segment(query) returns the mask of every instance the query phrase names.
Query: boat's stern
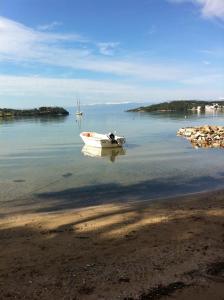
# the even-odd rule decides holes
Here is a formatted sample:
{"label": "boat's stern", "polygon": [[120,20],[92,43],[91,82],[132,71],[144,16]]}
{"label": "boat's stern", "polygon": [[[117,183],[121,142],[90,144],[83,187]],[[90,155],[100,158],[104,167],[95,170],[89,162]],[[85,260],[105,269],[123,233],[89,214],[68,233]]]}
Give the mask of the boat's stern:
{"label": "boat's stern", "polygon": [[126,141],[124,137],[115,137],[116,140],[119,146],[123,146],[124,145]]}

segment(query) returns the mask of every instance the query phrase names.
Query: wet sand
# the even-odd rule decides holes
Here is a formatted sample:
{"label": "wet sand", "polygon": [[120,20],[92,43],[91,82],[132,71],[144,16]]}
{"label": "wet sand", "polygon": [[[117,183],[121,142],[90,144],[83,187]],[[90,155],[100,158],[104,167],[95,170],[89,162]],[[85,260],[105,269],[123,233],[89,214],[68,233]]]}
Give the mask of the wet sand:
{"label": "wet sand", "polygon": [[207,193],[192,195],[159,201],[148,202],[144,201],[140,202],[112,203],[88,207],[46,212],[33,210],[31,205],[28,210],[21,206],[15,210],[11,209],[11,213],[2,208],[0,212],[0,299],[115,299],[132,300],[159,299],[185,299],[224,299],[224,191],[216,191]]}

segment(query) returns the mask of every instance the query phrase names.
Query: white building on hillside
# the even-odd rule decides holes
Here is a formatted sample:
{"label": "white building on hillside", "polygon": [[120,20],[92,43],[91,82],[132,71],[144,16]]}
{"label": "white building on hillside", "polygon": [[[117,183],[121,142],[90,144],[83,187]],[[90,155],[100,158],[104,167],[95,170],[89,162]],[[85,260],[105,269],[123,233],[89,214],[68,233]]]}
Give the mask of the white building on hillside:
{"label": "white building on hillside", "polygon": [[205,107],[205,111],[212,111],[222,109],[222,106],[217,103],[213,103],[212,105],[206,105]]}

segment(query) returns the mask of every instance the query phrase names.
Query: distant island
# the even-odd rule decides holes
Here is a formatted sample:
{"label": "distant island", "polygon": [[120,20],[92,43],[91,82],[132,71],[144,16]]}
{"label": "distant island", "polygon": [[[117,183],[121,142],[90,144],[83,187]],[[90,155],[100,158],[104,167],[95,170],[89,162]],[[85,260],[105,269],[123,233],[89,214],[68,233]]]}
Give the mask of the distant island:
{"label": "distant island", "polygon": [[61,116],[65,116],[69,115],[69,112],[63,108],[59,107],[39,107],[41,108],[29,109],[22,110],[3,108],[2,110],[0,107],[0,118],[19,117],[42,117]]}
{"label": "distant island", "polygon": [[212,101],[192,100],[185,100],[187,101],[181,100],[175,100],[175,101],[159,103],[160,104],[155,104],[143,107],[140,107],[128,110],[127,112],[177,112],[196,111],[205,111],[220,110],[224,110],[224,101]]}

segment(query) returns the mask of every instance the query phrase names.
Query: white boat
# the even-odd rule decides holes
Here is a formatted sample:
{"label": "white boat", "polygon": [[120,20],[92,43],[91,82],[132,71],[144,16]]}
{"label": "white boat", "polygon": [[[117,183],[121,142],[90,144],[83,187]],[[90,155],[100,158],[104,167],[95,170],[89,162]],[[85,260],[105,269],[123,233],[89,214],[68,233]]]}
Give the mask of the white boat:
{"label": "white boat", "polygon": [[76,115],[81,116],[83,115],[83,112],[81,112],[80,107],[80,101],[78,98],[77,103],[77,108]]}
{"label": "white boat", "polygon": [[82,149],[82,152],[84,156],[86,156],[96,158],[107,158],[112,162],[114,162],[117,156],[124,155],[126,154],[126,152],[122,147],[112,148],[104,148],[94,147],[86,145],[84,145]]}
{"label": "white boat", "polygon": [[120,136],[117,136],[112,133],[106,134],[101,134],[94,132],[82,132],[80,135],[80,136],[86,145],[90,146],[95,147],[109,148],[122,147],[125,142],[125,138]]}

